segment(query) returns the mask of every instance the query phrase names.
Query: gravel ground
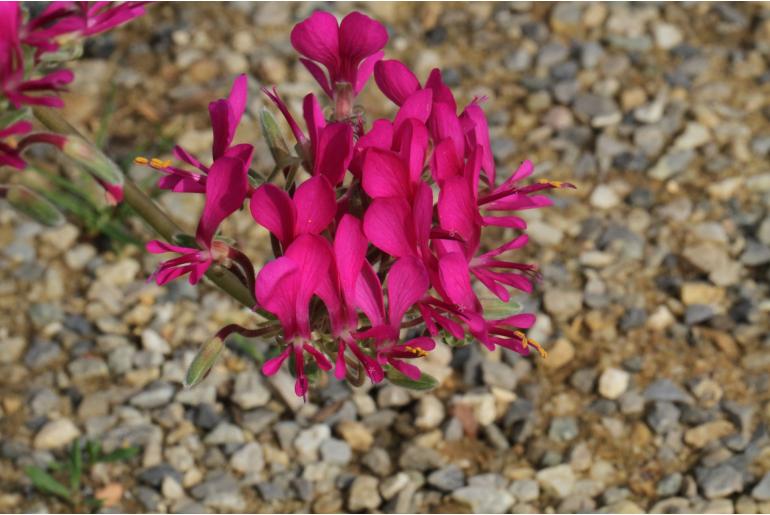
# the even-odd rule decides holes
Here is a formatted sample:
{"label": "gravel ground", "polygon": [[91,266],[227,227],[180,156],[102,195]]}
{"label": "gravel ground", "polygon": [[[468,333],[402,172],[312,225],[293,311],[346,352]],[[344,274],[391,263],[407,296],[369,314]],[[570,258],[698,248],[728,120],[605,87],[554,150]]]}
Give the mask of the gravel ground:
{"label": "gravel ground", "polygon": [[[0,209],[0,511],[68,511],[68,506],[34,492],[22,471],[25,465],[48,463],[79,435],[101,441],[107,450],[131,443],[143,449],[132,462],[96,467],[88,481],[93,489],[118,484],[123,499],[104,511],[231,512],[647,512],[770,513],[770,295],[770,7],[766,4],[698,3],[674,4],[521,4],[333,4],[337,14],[360,8],[386,23],[391,34],[387,56],[404,60],[423,78],[437,65],[460,100],[487,94],[493,148],[502,169],[529,158],[537,164],[536,176],[573,181],[579,190],[556,194],[556,207],[527,215],[532,242],[523,254],[541,264],[544,277],[536,295],[521,300],[539,315],[531,335],[551,351],[548,360],[470,347],[431,354],[425,369],[442,381],[434,392],[414,393],[390,386],[351,388],[332,379],[315,389],[306,404],[294,397],[287,372],[265,380],[247,355],[230,351],[201,386],[185,391],[179,383],[197,347],[226,322],[248,323],[252,316],[213,289],[179,282],[160,288],[145,281],[157,260],[132,247],[116,255],[69,224],[51,231]],[[295,108],[307,91],[317,89],[289,46],[289,27],[320,4],[212,4],[152,6],[146,17],[90,46],[76,69],[79,83],[68,96],[67,115],[87,131],[97,129],[104,98],[115,98],[108,149],[115,156],[164,155],[171,140],[203,153],[210,143],[205,107],[210,99],[224,94],[234,73],[252,74],[251,114],[264,104],[257,86],[276,83]],[[251,255],[265,255],[265,235],[244,215],[229,228]],[[370,87],[361,97],[371,119],[390,111]],[[161,201],[176,214],[195,207],[197,200],[176,196]],[[259,132],[253,116],[240,128],[239,139],[253,141]],[[257,166],[270,166],[262,151]]]}

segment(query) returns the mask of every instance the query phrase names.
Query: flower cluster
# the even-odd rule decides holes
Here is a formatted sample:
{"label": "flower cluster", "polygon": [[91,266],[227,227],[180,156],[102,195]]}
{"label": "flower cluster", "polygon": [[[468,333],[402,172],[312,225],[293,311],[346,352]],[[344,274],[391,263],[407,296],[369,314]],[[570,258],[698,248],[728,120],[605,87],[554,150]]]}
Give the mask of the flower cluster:
{"label": "flower cluster", "polygon": [[[259,311],[275,316],[281,350],[261,367],[266,375],[275,374],[285,360],[292,357],[298,396],[304,396],[308,389],[307,366],[332,371],[339,380],[363,372],[375,383],[398,373],[415,382],[422,373],[414,363],[435,348],[437,338],[474,339],[490,349],[500,346],[524,354],[541,347],[524,333],[535,321],[534,315],[521,313],[497,319],[486,313],[477,291],[485,289],[504,303],[509,301],[512,289],[530,292],[538,267],[504,259],[504,255],[527,244],[526,224],[515,212],[551,205],[546,190],[573,186],[553,181],[522,182],[534,171],[528,160],[503,181],[498,181],[482,99],[474,99],[459,112],[456,99],[436,68],[423,83],[401,62],[382,59],[388,33],[381,24],[358,12],[347,15],[339,25],[333,15],[318,11],[292,29],[291,43],[334,107],[328,120],[316,95],[308,94],[302,102],[304,129],[275,90],[263,90],[285,118],[297,143],[297,154],[278,163],[276,169],[283,171],[284,187],[249,177],[253,147],[232,144],[234,132],[244,112],[247,90],[246,77],[238,77],[228,98],[213,102],[209,108],[214,134],[211,166],[207,166],[180,147],[173,154],[195,170],[173,167],[169,161],[138,159],[163,173],[159,186],[172,191],[202,193],[206,199],[196,234],[196,246],[186,247],[155,241],[148,244],[149,252],[179,254],[161,263],[154,276],[159,285],[187,273],[194,284],[214,262],[231,269],[254,293]],[[233,246],[215,237],[220,223],[246,203],[254,220],[270,232],[276,257],[255,274],[250,261]],[[381,92],[399,107],[393,119],[377,119],[367,128],[354,99],[372,75]],[[513,229],[514,239],[492,249],[483,249],[481,234],[489,226]]]}
{"label": "flower cluster", "polygon": [[[64,106],[59,94],[75,77],[68,69],[50,69],[54,63],[67,57],[56,55],[63,47],[83,38],[99,34],[134,18],[144,13],[143,2],[127,2],[116,4],[109,2],[77,2],[65,1],[50,3],[39,15],[25,20],[19,2],[0,2],[0,109],[3,115],[0,119],[0,166],[6,165],[19,170],[26,167],[20,154],[28,144],[39,142],[46,142],[61,147],[67,141],[62,137],[48,138],[37,135],[17,141],[18,137],[28,133],[32,130],[32,123],[22,119],[26,115],[25,106],[45,106],[57,108]],[[121,189],[105,183],[108,192],[116,201],[123,195]]]}

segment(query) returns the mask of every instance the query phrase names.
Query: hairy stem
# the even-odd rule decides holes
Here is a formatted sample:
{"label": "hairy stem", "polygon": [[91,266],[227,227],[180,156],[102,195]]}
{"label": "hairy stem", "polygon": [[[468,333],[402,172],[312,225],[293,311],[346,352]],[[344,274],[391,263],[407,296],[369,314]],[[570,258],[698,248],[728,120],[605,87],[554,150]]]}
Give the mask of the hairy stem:
{"label": "hairy stem", "polygon": [[[124,201],[149,225],[166,240],[173,242],[174,236],[183,232],[149,197],[142,192],[131,179],[124,176]],[[248,308],[254,308],[256,301],[252,293],[233,273],[218,265],[214,265],[206,272],[206,276],[223,291]],[[65,120],[53,109],[45,107],[37,106],[32,109],[36,118],[51,131],[65,135],[69,134],[84,137],[78,131]]]}

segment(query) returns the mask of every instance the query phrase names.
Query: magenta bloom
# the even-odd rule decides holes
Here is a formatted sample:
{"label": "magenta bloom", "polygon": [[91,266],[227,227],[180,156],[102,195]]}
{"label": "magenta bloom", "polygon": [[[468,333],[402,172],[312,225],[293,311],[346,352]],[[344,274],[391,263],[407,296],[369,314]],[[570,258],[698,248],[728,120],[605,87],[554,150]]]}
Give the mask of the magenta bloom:
{"label": "magenta bloom", "polygon": [[250,210],[255,221],[269,230],[280,242],[285,250],[301,234],[319,234],[331,223],[336,211],[336,204],[334,192],[328,181],[322,176],[316,176],[306,181],[296,189],[293,198],[285,191],[272,184],[264,184],[255,190],[250,200]]}
{"label": "magenta bloom", "polygon": [[64,86],[72,81],[74,76],[70,70],[60,70],[49,73],[39,78],[29,79],[25,76],[23,52],[19,38],[19,28],[21,14],[19,4],[15,2],[0,2],[0,91],[10,102],[17,109],[24,105],[42,105],[54,107],[60,107],[64,104],[58,96],[44,93],[59,92],[64,90]]}
{"label": "magenta bloom", "polygon": [[[383,49],[388,39],[387,31],[383,25],[360,12],[349,13],[338,26],[336,18],[328,12],[317,11],[308,18],[294,27],[291,34],[291,44],[303,56],[300,60],[321,86],[326,94],[334,100],[337,84],[346,83],[351,85],[354,95],[359,93],[372,73],[375,63],[381,59],[384,54]],[[319,63],[327,70],[325,74]]]}
{"label": "magenta bloom", "polygon": [[298,237],[288,248],[283,256],[265,265],[257,277],[255,291],[256,297],[260,305],[278,317],[283,328],[284,341],[288,344],[281,354],[274,358],[267,360],[263,365],[262,370],[265,375],[274,375],[290,354],[294,354],[296,379],[295,392],[298,396],[305,396],[308,388],[308,379],[305,372],[304,353],[308,353],[322,370],[330,370],[332,366],[324,354],[311,344],[311,333],[309,317],[309,308],[310,300],[331,263],[331,252],[327,241],[317,235],[305,234]]}
{"label": "magenta bloom", "polygon": [[20,154],[22,149],[16,145],[12,145],[3,141],[6,138],[27,133],[32,130],[32,124],[27,121],[20,121],[0,130],[0,166],[9,166],[21,170],[25,168],[26,164]]}
{"label": "magenta bloom", "polygon": [[204,208],[196,232],[196,240],[198,248],[185,247],[154,240],[147,244],[147,250],[153,254],[172,252],[182,254],[178,257],[162,262],[151,278],[161,285],[189,272],[189,281],[192,285],[197,283],[213,262],[236,257],[231,254],[231,248],[223,242],[215,241],[214,237],[218,228],[222,221],[242,206],[248,186],[247,179],[247,168],[242,160],[225,156],[214,162],[207,176]]}
{"label": "magenta bloom", "polygon": [[[209,111],[213,134],[212,155],[212,162],[224,156],[236,158],[244,162],[247,170],[251,165],[253,146],[249,144],[232,145],[235,133],[245,110],[248,92],[248,80],[246,75],[242,74],[235,79],[230,92],[227,98],[217,100],[209,104]],[[199,171],[195,172],[173,166],[169,163],[155,159],[150,160],[140,157],[135,160],[139,164],[148,164],[165,175],[159,179],[158,184],[160,188],[177,192],[202,193],[206,191],[207,176],[210,171],[198,158],[178,145],[173,148],[174,156]]]}

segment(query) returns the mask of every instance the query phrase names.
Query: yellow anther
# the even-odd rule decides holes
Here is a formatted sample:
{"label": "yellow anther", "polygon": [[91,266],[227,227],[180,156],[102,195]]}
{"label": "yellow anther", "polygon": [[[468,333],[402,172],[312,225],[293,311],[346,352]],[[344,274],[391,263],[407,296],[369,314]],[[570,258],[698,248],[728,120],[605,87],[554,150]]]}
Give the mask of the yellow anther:
{"label": "yellow anther", "polygon": [[563,185],[563,181],[556,181],[545,179],[539,179],[537,183],[549,185],[555,188],[559,188]]}
{"label": "yellow anther", "polygon": [[165,161],[158,158],[154,158],[150,159],[149,164],[152,168],[158,169],[162,169],[166,168],[171,165],[171,161],[169,160],[165,160]]}
{"label": "yellow anther", "polygon": [[547,359],[548,355],[547,351],[537,342],[531,339],[525,339],[526,343],[531,346],[535,348],[543,359]]}
{"label": "yellow anther", "polygon": [[414,354],[418,357],[423,357],[427,355],[428,353],[424,349],[417,347],[409,346],[405,346],[405,350]]}
{"label": "yellow anther", "polygon": [[134,158],[134,163],[140,165],[147,165],[149,162],[148,158],[142,156],[138,156]]}

